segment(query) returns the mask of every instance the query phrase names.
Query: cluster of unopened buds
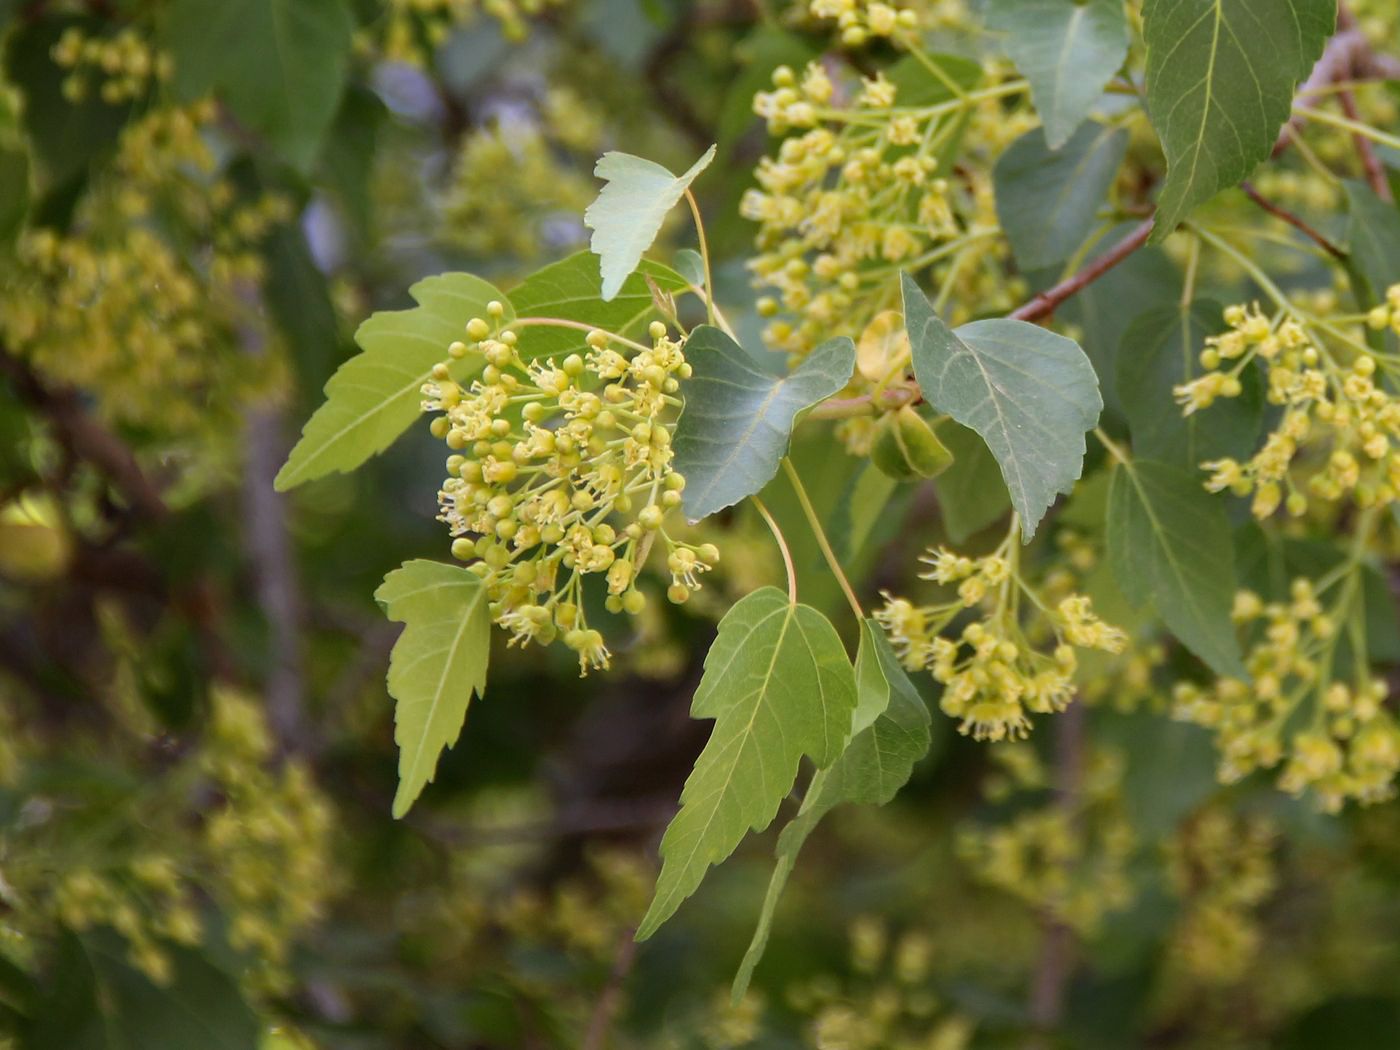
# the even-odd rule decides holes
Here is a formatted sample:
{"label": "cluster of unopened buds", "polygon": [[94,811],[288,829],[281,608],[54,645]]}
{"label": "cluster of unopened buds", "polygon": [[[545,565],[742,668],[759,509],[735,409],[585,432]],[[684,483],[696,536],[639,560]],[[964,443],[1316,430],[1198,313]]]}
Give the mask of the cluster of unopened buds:
{"label": "cluster of unopened buds", "polygon": [[1367,324],[1372,330],[1381,331],[1388,328],[1400,336],[1400,282],[1389,287],[1386,292],[1385,302],[1378,305],[1369,311],[1367,317]]}
{"label": "cluster of unopened buds", "polygon": [[81,101],[88,96],[91,80],[101,81],[97,92],[104,103],[117,104],[141,97],[153,81],[168,81],[174,70],[170,55],[158,53],[143,36],[131,28],[127,28],[110,37],[87,36],[79,27],[70,26],[60,37],[50,53],[56,65],[70,71],[62,85],[63,95],[72,102]]}
{"label": "cluster of unopened buds", "polygon": [[1351,683],[1332,678],[1340,626],[1351,614],[1359,586],[1354,579],[1340,584],[1343,594],[1333,609],[1325,609],[1311,580],[1294,579],[1289,602],[1266,603],[1248,590],[1237,594],[1233,619],[1256,636],[1244,662],[1251,681],[1224,676],[1208,687],[1182,682],[1174,688],[1174,717],[1209,727],[1216,733],[1222,756],[1219,774],[1223,782],[1235,782],[1251,772],[1285,763],[1278,785],[1296,796],[1311,788],[1323,809],[1336,812],[1348,798],[1372,803],[1393,796],[1395,774],[1400,771],[1400,727],[1384,705],[1388,690],[1384,681],[1359,670]]}
{"label": "cluster of unopened buds", "polygon": [[847,47],[860,47],[872,38],[887,38],[919,29],[918,13],[909,8],[883,2],[864,0],[811,0],[807,8],[813,17],[824,20],[835,20],[842,42]]}
{"label": "cluster of unopened buds", "polygon": [[[1138,840],[1122,806],[1122,785],[1125,763],[1116,751],[1095,751],[1086,764],[1081,789],[1072,808],[1054,799],[1019,809],[1007,820],[985,825],[969,824],[958,830],[957,852],[979,879],[1013,895],[1080,932],[1096,933],[1106,916],[1131,904],[1135,890],[1128,869]],[[992,760],[1006,772],[999,780],[1044,798],[1049,775],[1028,744],[1004,743],[991,748]]]}
{"label": "cluster of unopened buds", "polygon": [[1262,936],[1255,911],[1278,887],[1274,853],[1278,832],[1269,819],[1261,817],[1236,817],[1223,809],[1209,809],[1183,825],[1166,847],[1170,889],[1182,902],[1181,914],[1171,940],[1170,951],[1173,961],[1198,981],[1223,984],[1239,979],[1257,953]]}
{"label": "cluster of unopened buds", "polygon": [[[712,543],[694,545],[673,538],[663,525],[668,513],[680,505],[685,478],[672,468],[671,438],[680,405],[679,382],[691,374],[680,343],[669,338],[664,323],[652,322],[650,348],[599,330],[589,331],[582,352],[556,359],[523,360],[501,303],[490,303],[487,318],[473,318],[466,327],[468,341],[455,342],[425,388],[424,409],[443,412],[431,426],[452,452],[439,496],[441,516],[453,533],[452,552],[485,580],[495,621],[518,643],[561,641],[578,654],[582,672],[608,665],[610,653],[599,630],[588,627],[584,607],[584,578],[598,576],[606,590],[605,608],[638,616],[647,604],[638,573],[658,543],[664,551],[671,582],[666,593],[671,602],[684,603],[720,557]],[[479,378],[466,389],[451,380],[451,361],[470,355],[484,358]]]}
{"label": "cluster of unopened buds", "polygon": [[[1127,643],[1126,634],[1094,616],[1089,598],[1075,593],[1065,597],[1052,609],[1041,607],[1038,598],[1015,575],[1004,549],[982,558],[968,558],[942,548],[923,559],[932,569],[921,577],[956,589],[956,599],[923,607],[886,594],[886,604],[874,614],[889,635],[901,662],[911,670],[927,670],[944,687],[940,705],[945,714],[961,720],[959,731],[982,741],[1024,737],[1031,729],[1027,713],[1051,713],[1065,709],[1073,697],[1078,647],[1119,653]],[[1036,630],[1053,640],[1046,653],[1032,644],[1018,620],[1020,594],[1031,596]],[[986,615],[966,625],[954,639],[943,633],[958,615],[972,608],[985,608]]]}
{"label": "cluster of unopened buds", "polygon": [[[1299,322],[1290,318],[1275,324],[1253,307],[1231,306],[1224,312],[1229,331],[1209,339],[1200,359],[1206,373],[1174,389],[1187,415],[1210,406],[1218,398],[1240,396],[1244,370],[1258,360],[1266,370],[1268,402],[1283,409],[1277,426],[1257,452],[1246,462],[1227,457],[1200,464],[1211,473],[1206,488],[1253,496],[1252,511],[1259,518],[1269,517],[1282,505],[1295,517],[1307,511],[1309,496],[1331,503],[1349,495],[1362,507],[1395,501],[1400,491],[1400,458],[1395,449],[1400,437],[1400,400],[1387,390],[1377,370],[1391,367],[1387,358],[1354,349],[1347,365],[1339,362],[1334,352],[1319,346]],[[1303,480],[1294,475],[1295,460],[1310,447],[1325,454]],[[1400,288],[1391,288],[1391,298],[1400,301]]]}
{"label": "cluster of unopened buds", "polygon": [[[800,77],[785,65],[773,73],[774,90],[756,95],[754,107],[775,135],[794,128],[807,130],[782,142],[775,156],[763,157],[756,171],[757,187],[745,193],[740,213],[759,224],[756,256],[749,265],[758,284],[775,289],[777,296],[759,299],[759,314],[773,318],[764,334],[771,345],[799,356],[833,333],[853,334],[878,311],[874,306],[888,290],[889,266],[922,257],[938,244],[959,234],[948,182],[938,175],[939,162],[929,146],[938,116],[892,113],[896,87],[881,74],[861,81],[852,109],[832,109],[837,90],[824,65],[812,62]],[[870,124],[881,125],[880,135],[870,135]],[[888,264],[883,272],[870,266],[879,261]],[[861,114],[855,123],[841,118]]]}

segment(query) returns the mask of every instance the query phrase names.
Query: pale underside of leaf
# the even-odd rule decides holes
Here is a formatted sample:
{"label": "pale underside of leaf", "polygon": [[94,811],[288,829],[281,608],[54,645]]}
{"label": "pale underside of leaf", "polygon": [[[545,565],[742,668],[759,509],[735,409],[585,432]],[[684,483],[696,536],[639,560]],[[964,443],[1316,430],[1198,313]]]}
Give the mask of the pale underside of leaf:
{"label": "pale underside of leaf", "polygon": [[717,147],[713,145],[684,174],[677,176],[664,167],[646,159],[619,152],[606,152],[597,163],[594,174],[607,183],[584,214],[585,225],[592,229],[591,250],[598,256],[602,278],[602,300],[612,300],[621,288],[623,282],[637,267],[643,254],[653,243],[667,214],[677,203],[693,181],[713,160]]}

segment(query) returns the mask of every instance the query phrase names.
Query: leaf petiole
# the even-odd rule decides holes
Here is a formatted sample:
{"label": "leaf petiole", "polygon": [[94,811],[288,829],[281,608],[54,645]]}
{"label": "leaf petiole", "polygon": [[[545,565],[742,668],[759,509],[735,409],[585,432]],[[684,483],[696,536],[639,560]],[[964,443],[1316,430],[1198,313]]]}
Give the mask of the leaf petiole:
{"label": "leaf petiole", "polygon": [[866,618],[857,598],[832,549],[820,521],[813,507],[803,484],[789,457],[784,456],[781,461],[783,469],[793,487],[805,516],[829,567],[836,577],[847,600],[857,619],[862,621]]}

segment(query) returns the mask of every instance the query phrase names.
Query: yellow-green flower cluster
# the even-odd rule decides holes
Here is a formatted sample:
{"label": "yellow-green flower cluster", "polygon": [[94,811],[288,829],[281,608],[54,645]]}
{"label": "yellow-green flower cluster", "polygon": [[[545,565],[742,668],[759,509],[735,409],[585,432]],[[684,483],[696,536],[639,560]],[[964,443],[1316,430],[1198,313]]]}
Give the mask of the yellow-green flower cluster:
{"label": "yellow-green flower cluster", "polygon": [[444,413],[431,426],[453,452],[439,496],[441,515],[455,537],[451,550],[485,579],[495,620],[512,635],[512,643],[549,642],[558,637],[578,654],[582,672],[608,665],[610,653],[599,631],[587,627],[582,590],[586,576],[599,577],[609,610],[638,615],[647,604],[637,576],[659,538],[671,580],[666,596],[676,604],[686,601],[719,556],[712,544],[693,545],[673,538],[663,525],[668,512],[679,506],[686,479],[672,468],[671,439],[679,407],[679,381],[691,374],[680,343],[669,338],[665,324],[653,322],[650,347],[595,330],[588,333],[582,350],[559,359],[524,361],[517,350],[518,333],[502,325],[503,307],[492,303],[490,320],[475,317],[467,326],[468,342],[454,343],[448,352],[453,359],[475,353],[485,359],[481,376],[466,390],[450,380],[446,362],[424,388],[426,409]]}
{"label": "yellow-green flower cluster", "polygon": [[[1248,461],[1224,458],[1200,464],[1212,473],[1205,486],[1212,491],[1228,491],[1241,496],[1253,494],[1252,511],[1259,518],[1269,517],[1283,504],[1293,516],[1307,511],[1309,496],[1332,503],[1350,495],[1362,507],[1394,501],[1400,492],[1400,400],[1386,386],[1384,372],[1400,372],[1400,365],[1388,356],[1369,353],[1357,339],[1343,344],[1344,350],[1326,345],[1296,319],[1271,320],[1257,309],[1235,305],[1224,312],[1229,331],[1209,339],[1200,359],[1204,374],[1174,389],[1186,415],[1208,407],[1219,398],[1235,398],[1243,392],[1242,372],[1258,360],[1266,372],[1268,402],[1283,409],[1278,426]],[[1381,328],[1392,323],[1392,306],[1372,311],[1371,323]],[[1394,301],[1400,303],[1400,292],[1392,288]]]}
{"label": "yellow-green flower cluster", "polygon": [[158,984],[167,984],[173,975],[170,955],[162,943],[193,946],[201,941],[203,929],[187,873],[175,857],[157,852],[141,852],[127,860],[99,868],[84,866],[65,872],[53,890],[52,906],[55,916],[65,927],[79,932],[98,927],[110,927],[124,938],[130,962]]}
{"label": "yellow-green flower cluster", "polygon": [[[447,238],[474,254],[486,257],[505,256],[521,260],[537,259],[559,244],[581,242],[584,229],[577,218],[596,194],[596,187],[582,166],[570,165],[567,153],[561,152],[548,129],[532,126],[507,129],[489,125],[464,137],[452,186],[443,204]],[[578,113],[584,126],[591,115],[585,110]],[[592,143],[576,151],[593,155]]]}
{"label": "yellow-green flower cluster", "polygon": [[173,65],[169,55],[159,52],[138,30],[128,27],[111,36],[90,36],[77,26],[67,28],[52,49],[51,56],[57,66],[69,71],[62,85],[63,96],[76,103],[89,96],[95,82],[100,84],[96,91],[103,102],[115,104],[139,98],[155,83],[168,81],[173,73]]}
{"label": "yellow-green flower cluster", "polygon": [[1255,638],[1244,662],[1251,681],[1225,676],[1206,688],[1185,681],[1175,686],[1174,717],[1213,729],[1221,754],[1220,779],[1231,783],[1258,769],[1270,769],[1284,762],[1278,785],[1296,796],[1310,790],[1323,809],[1337,812],[1348,798],[1367,803],[1388,799],[1395,794],[1394,778],[1400,770],[1400,726],[1385,706],[1387,684],[1363,667],[1355,670],[1352,682],[1332,678],[1339,635],[1357,611],[1360,586],[1355,569],[1335,583],[1341,592],[1332,608],[1323,607],[1324,590],[1301,578],[1292,581],[1290,601],[1265,603],[1253,592],[1243,591],[1236,596],[1234,620]]}
{"label": "yellow-green flower cluster", "polygon": [[[982,741],[1024,737],[1031,727],[1027,714],[1062,711],[1073,698],[1077,648],[1120,652],[1126,644],[1126,636],[1094,615],[1089,598],[1076,594],[1067,595],[1052,608],[1042,605],[1037,594],[1020,580],[1011,561],[1015,529],[997,553],[974,559],[942,548],[923,559],[932,569],[922,577],[956,589],[955,599],[924,606],[886,595],[886,604],[875,613],[904,665],[911,670],[928,670],[943,687],[940,707],[947,715],[960,719],[959,731]],[[1031,631],[1050,640],[1048,653],[1034,646],[1020,622],[1021,596],[1030,597]],[[958,615],[975,608],[983,614],[954,635],[944,633]]]}
{"label": "yellow-green flower cluster", "polygon": [[516,42],[523,40],[529,32],[528,20],[551,6],[558,6],[564,0],[388,0],[378,41],[368,37],[360,42],[364,49],[379,52],[386,59],[425,67],[430,64],[435,50],[444,43],[452,32],[484,14],[496,20],[507,39]]}
{"label": "yellow-green flower cluster", "polygon": [[969,1018],[948,1010],[949,1005],[932,989],[934,942],[924,930],[908,930],[895,939],[881,920],[862,915],[849,928],[851,977],[842,980],[829,973],[789,986],[786,992],[787,1005],[796,1012],[812,1017],[806,1028],[810,1047],[840,1047],[852,1050],[962,1050],[970,1044],[976,1027]]}
{"label": "yellow-green flower cluster", "polygon": [[187,434],[224,419],[272,362],[244,352],[236,340],[239,324],[254,324],[237,291],[261,278],[260,242],[270,229],[290,216],[289,202],[276,194],[240,201],[231,182],[214,176],[214,159],[200,132],[215,113],[208,102],[155,110],[125,128],[113,164],[113,179],[98,185],[85,201],[71,230],[62,234],[43,227],[24,232],[15,247],[15,269],[0,291],[0,339],[54,380],[92,391],[104,417],[166,434]]}
{"label": "yellow-green flower cluster", "polygon": [[1258,952],[1262,937],[1253,911],[1273,893],[1277,880],[1272,856],[1277,834],[1270,821],[1257,817],[1237,817],[1224,810],[1210,809],[1186,823],[1166,847],[1170,887],[1184,905],[1168,949],[1175,966],[1190,978],[1200,983],[1225,984],[1240,979]]}
{"label": "yellow-green flower cluster", "polygon": [[212,727],[199,762],[223,802],[205,815],[201,834],[207,868],[205,882],[228,919],[229,944],[254,958],[253,979],[274,987],[286,979],[285,968],[293,938],[320,919],[337,882],[330,850],[333,812],[305,765],[295,760],[273,766],[273,748],[260,707],[251,699],[226,690],[214,694]]}
{"label": "yellow-green flower cluster", "polygon": [[[980,878],[1084,934],[1091,935],[1099,929],[1106,915],[1129,906],[1135,893],[1127,870],[1137,838],[1119,802],[1124,762],[1114,753],[1095,753],[1071,807],[1057,800],[1019,812],[1004,823],[963,828],[958,837],[958,853]],[[1006,769],[1011,781],[1031,790],[1043,787],[1048,778],[1027,745],[1010,743],[992,747],[992,756]]]}
{"label": "yellow-green flower cluster", "polygon": [[887,3],[877,0],[810,0],[808,10],[815,19],[835,21],[844,45],[857,48],[873,38],[890,38],[919,29],[918,13],[903,2]]}
{"label": "yellow-green flower cluster", "polygon": [[774,288],[777,296],[760,299],[759,312],[773,318],[764,334],[771,345],[800,356],[831,335],[856,335],[878,312],[898,306],[897,271],[934,268],[934,277],[965,302],[976,294],[980,313],[1009,309],[1016,292],[995,264],[1001,252],[990,180],[976,163],[955,186],[945,175],[942,159],[963,119],[977,125],[965,138],[991,148],[1027,127],[991,99],[961,99],[929,106],[899,107],[897,87],[881,73],[853,85],[821,63],[810,63],[800,76],[787,66],[774,70],[774,90],[756,95],[754,106],[773,134],[800,132],[782,141],[775,156],[763,157],[756,171],[757,188],[746,192],[741,204],[742,215],[758,223],[757,254],[749,264],[758,285]]}

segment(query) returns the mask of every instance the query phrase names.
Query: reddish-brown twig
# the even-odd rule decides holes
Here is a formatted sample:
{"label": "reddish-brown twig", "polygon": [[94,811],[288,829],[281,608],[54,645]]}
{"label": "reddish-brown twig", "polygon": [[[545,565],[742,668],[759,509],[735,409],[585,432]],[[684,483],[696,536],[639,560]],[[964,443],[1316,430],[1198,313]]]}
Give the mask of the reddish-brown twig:
{"label": "reddish-brown twig", "polygon": [[1346,257],[1346,253],[1304,220],[1295,214],[1268,200],[1250,182],[1246,181],[1241,183],[1241,189],[1257,206],[1299,230],[1335,258],[1343,261]]}
{"label": "reddish-brown twig", "polygon": [[1098,279],[1144,245],[1154,229],[1155,217],[1149,217],[1111,248],[1072,276],[1035,296],[1007,316],[1012,319],[1027,321],[1037,321],[1048,317],[1064,302]]}

